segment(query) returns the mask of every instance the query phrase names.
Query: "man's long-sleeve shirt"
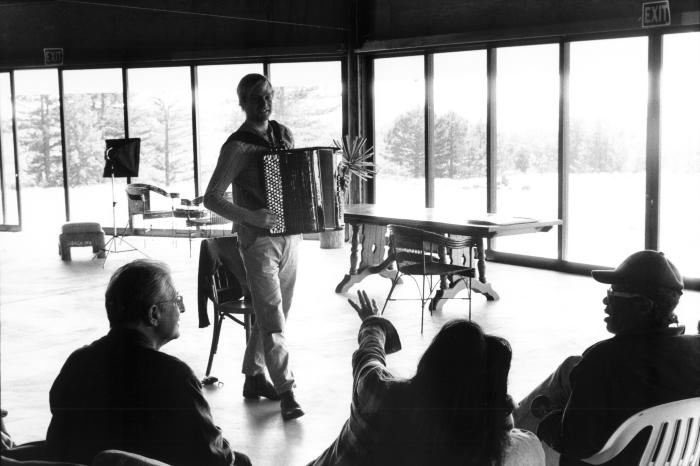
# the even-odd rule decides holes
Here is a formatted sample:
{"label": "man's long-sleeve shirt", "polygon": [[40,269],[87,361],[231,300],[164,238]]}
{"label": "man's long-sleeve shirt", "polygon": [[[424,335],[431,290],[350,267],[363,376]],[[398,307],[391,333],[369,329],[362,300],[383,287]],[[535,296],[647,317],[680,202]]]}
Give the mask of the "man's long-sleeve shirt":
{"label": "man's long-sleeve shirt", "polygon": [[218,428],[214,425],[210,410],[201,390],[201,385],[190,368],[177,358],[147,347],[145,339],[139,332],[129,329],[112,329],[106,336],[72,353],[65,363],[50,391],[50,408],[53,416],[47,432],[47,443],[52,456],[58,460],[89,464],[96,454],[107,449],[118,449],[140,454],[176,466],[228,466],[233,464],[234,454]]}
{"label": "man's long-sleeve shirt", "polygon": [[[573,370],[570,377],[572,392],[564,411],[552,413],[543,419],[538,428],[538,435],[562,455],[563,464],[585,464],[575,460],[589,457],[599,451],[612,434],[626,419],[647,408],[674,401],[700,396],[700,335],[683,336],[681,328],[668,328],[645,333],[616,336],[596,344],[584,352],[581,360]],[[606,464],[611,465],[637,464],[649,435],[639,437],[617,457]]]}

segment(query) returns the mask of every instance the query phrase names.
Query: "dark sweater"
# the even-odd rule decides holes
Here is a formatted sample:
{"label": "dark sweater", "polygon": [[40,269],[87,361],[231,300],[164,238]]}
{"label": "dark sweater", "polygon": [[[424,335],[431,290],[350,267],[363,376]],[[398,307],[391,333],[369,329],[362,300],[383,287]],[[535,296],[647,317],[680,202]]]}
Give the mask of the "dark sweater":
{"label": "dark sweater", "polygon": [[106,449],[116,449],[130,451],[174,465],[223,466],[233,464],[234,454],[214,423],[208,405],[202,394],[201,385],[190,368],[179,359],[148,347],[144,337],[137,331],[129,329],[112,329],[107,335],[89,345],[77,350],[68,358],[50,390],[50,408],[53,416],[47,432],[47,446],[55,459],[89,464],[97,453]]}
{"label": "dark sweater", "polygon": [[[611,435],[626,419],[643,410],[661,404],[700,396],[700,335],[682,335],[680,328],[669,328],[651,332],[617,336],[597,343],[584,352],[582,359],[570,374],[572,393],[564,411],[552,413],[543,419],[538,428],[538,435],[562,454],[562,464],[586,464],[576,460],[591,456],[600,450]],[[605,465],[619,465],[638,464],[649,434],[639,435],[621,454]]]}

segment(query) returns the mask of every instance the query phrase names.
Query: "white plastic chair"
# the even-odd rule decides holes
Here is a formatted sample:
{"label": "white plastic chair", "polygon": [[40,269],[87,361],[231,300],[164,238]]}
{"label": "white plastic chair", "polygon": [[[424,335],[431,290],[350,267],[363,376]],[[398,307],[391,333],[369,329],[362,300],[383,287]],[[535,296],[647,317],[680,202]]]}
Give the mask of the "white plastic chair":
{"label": "white plastic chair", "polygon": [[696,466],[700,465],[700,397],[696,397],[652,407],[636,414],[625,421],[611,436],[605,445],[599,452],[583,461],[590,464],[599,465],[610,460],[620,453],[637,434],[648,426],[652,426],[652,430],[639,465],[644,466]]}

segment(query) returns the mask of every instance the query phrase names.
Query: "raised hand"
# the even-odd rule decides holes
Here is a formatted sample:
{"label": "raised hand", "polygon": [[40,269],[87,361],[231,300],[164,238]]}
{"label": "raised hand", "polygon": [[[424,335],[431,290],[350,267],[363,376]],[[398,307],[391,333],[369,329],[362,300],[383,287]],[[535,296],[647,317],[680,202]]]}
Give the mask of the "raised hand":
{"label": "raised hand", "polygon": [[378,315],[378,308],[375,300],[373,299],[370,300],[367,294],[364,290],[358,290],[358,303],[354,302],[352,299],[348,298],[348,301],[355,310],[362,321],[366,320],[369,317]]}

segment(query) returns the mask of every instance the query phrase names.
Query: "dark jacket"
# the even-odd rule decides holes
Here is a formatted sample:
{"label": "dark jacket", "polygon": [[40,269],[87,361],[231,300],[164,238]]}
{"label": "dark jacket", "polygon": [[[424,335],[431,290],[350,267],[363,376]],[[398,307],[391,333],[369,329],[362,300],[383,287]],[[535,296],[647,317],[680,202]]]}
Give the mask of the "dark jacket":
{"label": "dark jacket", "polygon": [[108,449],[126,450],[174,465],[203,466],[227,466],[233,464],[234,455],[219,429],[214,425],[210,410],[201,390],[201,385],[190,368],[177,358],[147,347],[145,339],[139,332],[129,329],[111,329],[107,335],[72,353],[64,364],[50,391],[50,404],[52,417],[47,434],[47,444],[53,459],[88,464],[98,452]]}
{"label": "dark jacket", "polygon": [[[545,417],[538,427],[538,435],[562,454],[562,465],[585,464],[576,460],[589,457],[600,450],[611,435],[626,419],[643,410],[661,404],[700,396],[700,335],[682,335],[682,328],[669,328],[645,333],[615,336],[594,345],[584,352],[582,359],[571,373],[572,394],[563,412],[554,412]],[[623,452],[605,465],[625,465],[638,464],[649,434],[639,435]]]}
{"label": "dark jacket", "polygon": [[201,241],[198,269],[198,290],[197,294],[198,304],[198,315],[199,329],[210,325],[207,309],[208,300],[213,299],[213,292],[211,286],[211,277],[218,267],[223,266],[229,278],[229,283],[237,283],[241,290],[230,290],[231,296],[221,296],[220,299],[236,299],[241,296],[246,296],[250,295],[247,285],[245,267],[238,251],[238,239],[234,236],[209,239],[205,239]]}

